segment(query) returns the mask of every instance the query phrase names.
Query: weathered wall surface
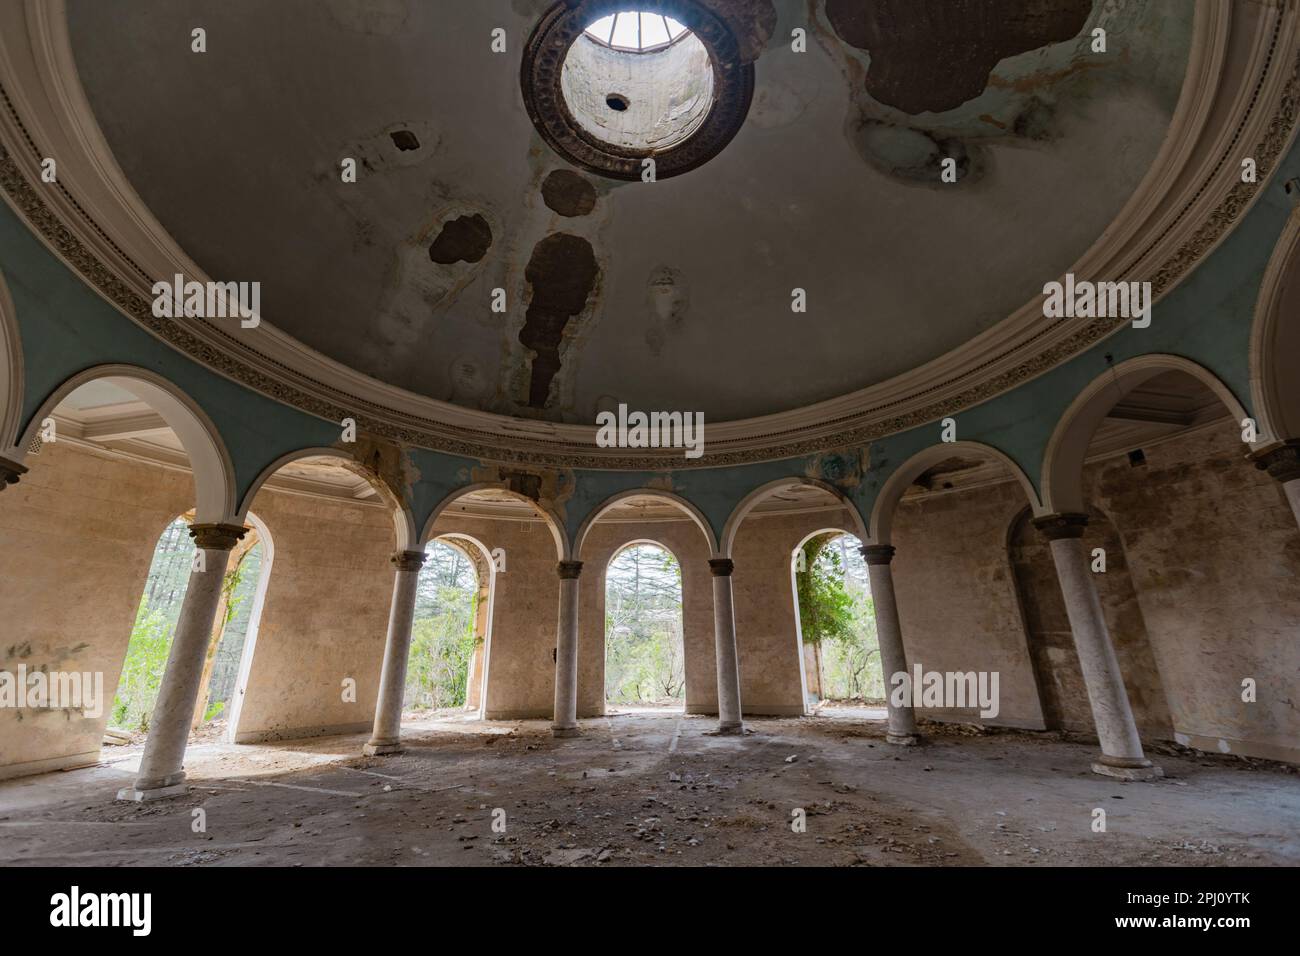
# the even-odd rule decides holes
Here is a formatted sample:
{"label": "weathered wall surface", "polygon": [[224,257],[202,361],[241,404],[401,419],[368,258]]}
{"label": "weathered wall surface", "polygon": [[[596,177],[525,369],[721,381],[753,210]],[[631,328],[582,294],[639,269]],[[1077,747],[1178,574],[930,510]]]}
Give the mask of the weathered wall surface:
{"label": "weathered wall surface", "polygon": [[605,573],[610,559],[632,541],[652,541],[670,550],[678,559],[682,580],[683,646],[685,672],[685,709],[687,713],[717,714],[717,694],[711,575],[708,564],[710,549],[700,529],[691,520],[629,523],[609,520],[595,522],[583,546],[584,567],[580,581],[578,704],[578,716],[593,716],[605,713],[604,665],[605,661]]}
{"label": "weathered wall surface", "polygon": [[[281,493],[266,489],[257,494],[250,511],[266,525],[274,549],[268,584],[235,735],[237,743],[362,731],[372,726],[395,573],[390,561],[395,545],[391,516],[385,507]],[[343,682],[346,677],[356,680],[355,701],[344,700]]]}
{"label": "weathered wall surface", "polygon": [[[1045,721],[1048,727],[1095,734],[1095,726],[1054,562],[1047,539],[1031,525],[1027,508],[1016,521],[1011,537],[1011,557],[1023,610],[1028,642],[1042,700]],[[1089,554],[1104,548],[1106,572],[1093,575],[1119,662],[1138,729],[1145,738],[1172,739],[1173,731],[1164,689],[1120,535],[1106,515],[1094,510],[1082,543]]]}
{"label": "weathered wall surface", "polygon": [[[1145,465],[1134,468],[1122,457],[1086,472],[1091,502],[1106,512],[1119,529],[1178,739],[1198,748],[1300,762],[1300,552],[1300,534],[1279,483],[1244,462],[1236,426],[1228,423],[1147,448]],[[1253,678],[1259,687],[1257,703],[1242,702],[1242,679]]]}
{"label": "weathered wall surface", "polygon": [[149,567],[161,533],[173,519],[195,506],[190,475],[57,442],[46,444],[21,481],[0,493],[0,614],[6,629],[0,641],[0,669],[17,675],[19,669],[103,673],[102,714],[92,719],[75,710],[0,708],[0,778],[96,762]]}
{"label": "weathered wall surface", "polygon": [[555,542],[546,526],[542,522],[465,517],[450,511],[440,517],[434,528],[435,534],[459,533],[472,536],[491,552],[500,547],[505,553],[506,571],[496,573],[491,628],[487,649],[487,690],[484,711],[486,719],[551,718],[554,706],[554,672],[559,590]]}
{"label": "weathered wall surface", "polygon": [[743,713],[759,715],[802,715],[806,709],[801,672],[802,653],[795,607],[795,596],[791,572],[793,551],[807,535],[822,529],[839,529],[853,534],[853,527],[842,510],[819,513],[747,517],[739,528],[733,550],[734,560],[733,587]]}
{"label": "weathered wall surface", "polygon": [[[909,671],[919,663],[926,672],[998,671],[1000,712],[983,723],[1042,729],[1044,720],[1007,549],[1008,529],[1027,501],[1019,485],[1010,481],[991,486],[929,495],[900,501],[894,523],[893,542],[898,551],[893,561],[893,575]],[[919,717],[981,721],[977,708],[917,708]]]}

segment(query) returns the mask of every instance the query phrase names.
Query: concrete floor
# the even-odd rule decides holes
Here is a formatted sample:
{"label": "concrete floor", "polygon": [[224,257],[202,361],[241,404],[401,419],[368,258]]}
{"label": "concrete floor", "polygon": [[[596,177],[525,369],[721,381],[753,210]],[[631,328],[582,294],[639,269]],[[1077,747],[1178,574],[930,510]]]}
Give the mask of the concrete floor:
{"label": "concrete floor", "polygon": [[[1020,732],[981,733],[929,724],[927,743],[915,749],[888,746],[877,709],[838,708],[820,717],[752,721],[746,738],[712,736],[713,719],[654,711],[582,721],[583,737],[556,742],[543,721],[487,723],[457,714],[440,714],[403,724],[408,752],[388,758],[359,757],[364,734],[249,747],[203,742],[191,746],[187,766],[193,788],[188,796],[143,806],[114,802],[115,791],[131,780],[139,748],[107,748],[101,766],[0,783],[0,865],[588,865],[948,865],[1293,865],[1300,864],[1300,777],[1293,768],[1214,755],[1153,753],[1168,775],[1161,782],[1126,784],[1089,773],[1095,745]],[[1094,808],[1106,810],[1107,832],[1093,833]],[[794,809],[805,810],[806,832],[791,832]],[[496,810],[504,810],[505,833],[492,829]],[[200,807],[207,830],[193,832]]]}

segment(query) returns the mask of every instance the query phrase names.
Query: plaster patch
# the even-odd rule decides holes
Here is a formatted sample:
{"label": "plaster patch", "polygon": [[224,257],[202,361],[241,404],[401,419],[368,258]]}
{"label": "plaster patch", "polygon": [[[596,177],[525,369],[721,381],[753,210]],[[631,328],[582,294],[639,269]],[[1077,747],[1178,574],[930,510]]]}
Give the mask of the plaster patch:
{"label": "plaster patch", "polygon": [[872,98],[910,114],[947,111],[981,95],[993,70],[1001,59],[1074,37],[1080,32],[1092,11],[1092,0],[877,0],[868,4],[855,0],[826,0],[826,15],[841,40],[871,54],[865,85]]}
{"label": "plaster patch", "polygon": [[584,311],[599,272],[592,245],[586,238],[558,232],[546,237],[535,247],[525,271],[525,278],[533,292],[524,323],[519,333],[519,341],[534,353],[529,384],[528,406],[539,409],[546,407],[552,381],[561,367],[560,347],[571,319]]}
{"label": "plaster patch", "polygon": [[546,206],[563,217],[578,217],[588,215],[594,208],[597,197],[595,188],[585,177],[568,170],[553,170],[542,183],[542,195]]}
{"label": "plaster patch", "polygon": [[446,223],[429,249],[429,257],[433,262],[448,265],[461,261],[473,263],[481,261],[492,243],[492,230],[486,219],[479,213],[455,218]]}

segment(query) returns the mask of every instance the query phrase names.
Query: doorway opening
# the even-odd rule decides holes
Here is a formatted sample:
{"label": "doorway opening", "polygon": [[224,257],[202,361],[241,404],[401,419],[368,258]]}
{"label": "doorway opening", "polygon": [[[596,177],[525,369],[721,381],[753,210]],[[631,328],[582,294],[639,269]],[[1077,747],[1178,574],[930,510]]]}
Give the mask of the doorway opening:
{"label": "doorway opening", "polygon": [[483,644],[479,628],[480,610],[486,610],[486,602],[481,596],[481,574],[471,553],[443,540],[433,540],[425,547],[426,561],[419,575],[404,698],[404,718],[417,718],[428,712],[478,706],[478,695],[470,685],[476,676],[481,680]]}
{"label": "doorway opening", "polygon": [[836,530],[814,532],[793,553],[796,617],[799,629],[809,707],[865,707],[873,709],[884,708],[886,693],[867,567],[859,549],[862,543],[856,536]]}
{"label": "doorway opening", "polygon": [[605,692],[607,713],[684,711],[686,681],[682,615],[682,587],[680,566],[675,556],[663,546],[643,540],[624,547],[609,560],[605,576]]}
{"label": "doorway opening", "polygon": [[[178,517],[165,528],[157,542],[130,636],[111,711],[108,734],[124,743],[148,732],[197,552],[188,531],[194,516],[190,513]],[[191,738],[219,738],[225,733],[236,692],[248,635],[255,632],[261,603],[255,597],[264,591],[264,578],[269,569],[262,536],[256,528],[250,528],[231,553],[204,662],[199,691],[191,723]]]}

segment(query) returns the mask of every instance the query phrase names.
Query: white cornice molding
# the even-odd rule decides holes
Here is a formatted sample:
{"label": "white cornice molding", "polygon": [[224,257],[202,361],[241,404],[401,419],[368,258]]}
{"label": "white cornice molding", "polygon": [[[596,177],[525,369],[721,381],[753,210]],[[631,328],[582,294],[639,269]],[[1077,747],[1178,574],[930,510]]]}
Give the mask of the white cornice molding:
{"label": "white cornice molding", "polygon": [[[112,155],[81,87],[71,49],[63,0],[25,0],[0,6],[0,183],[7,200],[49,247],[121,311],[165,341],[233,380],[329,421],[354,416],[362,428],[400,442],[472,457],[554,466],[656,469],[715,466],[792,457],[869,441],[981,404],[1043,373],[1123,327],[1126,321],[1047,322],[1037,297],[1008,318],[946,355],[886,382],[825,402],[759,418],[709,424],[705,457],[689,462],[678,452],[597,448],[593,427],[525,420],[462,408],[381,383],[309,349],[264,320],[255,330],[228,329],[200,320],[157,320],[148,312],[153,281],[179,273],[203,283],[209,279],[182,251],[136,194]],[[1080,279],[1152,281],[1158,298],[1164,296],[1227,235],[1254,200],[1294,134],[1297,91],[1297,9],[1293,0],[1268,4],[1198,0],[1192,48],[1180,100],[1156,161],[1112,224],[1070,270]],[[1249,155],[1259,161],[1260,184],[1240,184],[1240,160]],[[59,183],[41,184],[40,161],[46,154],[58,158]]]}

